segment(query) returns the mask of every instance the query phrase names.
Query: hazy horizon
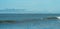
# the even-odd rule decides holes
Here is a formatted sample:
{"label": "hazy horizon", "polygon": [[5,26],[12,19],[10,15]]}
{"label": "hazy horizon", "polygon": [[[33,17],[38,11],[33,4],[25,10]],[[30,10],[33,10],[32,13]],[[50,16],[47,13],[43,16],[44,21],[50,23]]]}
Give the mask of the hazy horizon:
{"label": "hazy horizon", "polygon": [[[60,3],[59,5],[60,1],[60,0],[0,0],[0,13],[44,13],[42,14],[48,13],[59,14],[60,12]],[[17,9],[15,10],[6,10],[7,9]],[[25,9],[23,10],[16,10],[18,9]],[[3,8],[4,10],[2,10]]]}

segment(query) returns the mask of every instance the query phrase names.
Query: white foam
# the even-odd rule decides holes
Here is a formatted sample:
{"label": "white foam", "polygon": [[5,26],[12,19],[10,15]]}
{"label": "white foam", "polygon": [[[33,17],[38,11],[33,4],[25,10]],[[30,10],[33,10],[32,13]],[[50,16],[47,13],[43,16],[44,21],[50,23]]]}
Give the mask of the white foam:
{"label": "white foam", "polygon": [[60,17],[56,17],[59,19],[60,19]]}

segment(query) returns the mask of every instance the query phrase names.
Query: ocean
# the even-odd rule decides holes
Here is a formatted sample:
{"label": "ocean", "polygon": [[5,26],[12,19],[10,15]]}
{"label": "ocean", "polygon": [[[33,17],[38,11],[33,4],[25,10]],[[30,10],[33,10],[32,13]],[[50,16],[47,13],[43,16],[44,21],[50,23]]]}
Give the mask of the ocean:
{"label": "ocean", "polygon": [[20,20],[31,19],[37,19],[44,18],[50,16],[60,16],[60,14],[0,14],[0,20]]}
{"label": "ocean", "polygon": [[[44,20],[46,19],[41,20],[41,18],[46,18],[50,16],[60,16],[60,14],[0,14],[0,20],[16,20],[17,22],[18,23],[13,23],[9,24],[10,23],[0,23],[0,29],[60,29],[60,20],[56,19],[50,19]],[[19,21],[20,22],[18,22],[18,21]]]}

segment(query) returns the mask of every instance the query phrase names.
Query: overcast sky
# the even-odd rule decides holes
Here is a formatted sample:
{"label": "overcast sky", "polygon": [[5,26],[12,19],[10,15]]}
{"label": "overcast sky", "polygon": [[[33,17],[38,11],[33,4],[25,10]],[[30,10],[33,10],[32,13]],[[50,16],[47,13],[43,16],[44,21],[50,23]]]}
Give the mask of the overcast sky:
{"label": "overcast sky", "polygon": [[[0,0],[0,10],[10,8],[8,9],[24,9],[26,10],[21,12],[25,13],[60,13],[60,0]],[[5,10],[2,11],[5,12]],[[0,13],[2,13],[1,11]],[[19,11],[20,11],[21,10],[19,10]],[[8,12],[8,11],[7,10],[7,12]],[[18,12],[18,11],[17,10],[17,12]]]}

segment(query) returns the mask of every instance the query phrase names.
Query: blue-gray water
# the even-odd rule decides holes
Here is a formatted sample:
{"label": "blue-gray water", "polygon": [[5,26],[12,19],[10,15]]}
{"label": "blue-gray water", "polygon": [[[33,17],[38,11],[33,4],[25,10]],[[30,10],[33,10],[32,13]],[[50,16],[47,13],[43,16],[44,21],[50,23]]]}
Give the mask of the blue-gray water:
{"label": "blue-gray water", "polygon": [[[46,20],[40,20],[40,18],[46,18],[48,16],[60,16],[60,14],[0,14],[0,20],[15,20],[20,21],[24,23],[16,23],[12,24],[3,23],[1,24],[0,22],[0,29],[60,29],[60,20],[56,19]],[[29,20],[33,20],[33,21],[29,21]],[[34,19],[35,19],[36,20],[34,20]],[[26,22],[26,20],[27,20],[27,21]],[[23,22],[23,21],[24,21],[25,22]]]}

